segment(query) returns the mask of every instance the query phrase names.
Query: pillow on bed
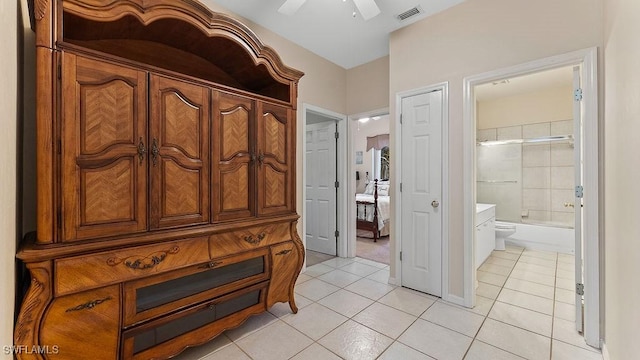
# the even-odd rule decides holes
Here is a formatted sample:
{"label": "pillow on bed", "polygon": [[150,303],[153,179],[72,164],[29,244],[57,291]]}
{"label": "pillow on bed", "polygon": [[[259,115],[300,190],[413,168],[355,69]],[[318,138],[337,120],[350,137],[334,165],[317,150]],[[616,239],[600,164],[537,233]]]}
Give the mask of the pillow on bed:
{"label": "pillow on bed", "polygon": [[374,191],[374,182],[369,182],[371,183],[367,184],[365,189],[364,194],[369,195],[373,195]]}

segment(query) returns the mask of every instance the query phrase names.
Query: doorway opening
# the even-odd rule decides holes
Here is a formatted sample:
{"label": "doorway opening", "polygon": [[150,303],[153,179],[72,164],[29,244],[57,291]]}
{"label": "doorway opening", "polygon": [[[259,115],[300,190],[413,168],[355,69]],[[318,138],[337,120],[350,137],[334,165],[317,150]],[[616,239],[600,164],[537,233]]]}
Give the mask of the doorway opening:
{"label": "doorway opening", "polygon": [[587,344],[599,348],[599,333],[598,174],[598,131],[596,49],[589,49],[475,76],[465,79],[465,115],[464,119],[465,139],[465,230],[465,305],[471,307],[486,301],[511,302],[527,297],[549,298],[549,309],[539,308],[540,313],[564,308],[565,319],[554,317],[555,322],[573,321],[577,331],[582,333]]}
{"label": "doorway opening", "polygon": [[390,118],[386,111],[376,112],[376,113],[357,116],[350,122],[351,143],[355,157],[353,171],[355,178],[355,206],[354,219],[356,232],[355,251],[355,256],[387,265],[390,263],[390,224],[391,220],[389,188],[390,176],[389,124]]}
{"label": "doorway opening", "polygon": [[345,194],[344,177],[346,164],[343,160],[345,151],[345,136],[341,136],[345,131],[346,116],[328,111],[305,103],[304,108],[303,135],[303,151],[304,155],[303,174],[303,229],[307,266],[311,266],[337,256],[344,256],[344,242],[340,240],[347,234],[344,217],[344,200]]}

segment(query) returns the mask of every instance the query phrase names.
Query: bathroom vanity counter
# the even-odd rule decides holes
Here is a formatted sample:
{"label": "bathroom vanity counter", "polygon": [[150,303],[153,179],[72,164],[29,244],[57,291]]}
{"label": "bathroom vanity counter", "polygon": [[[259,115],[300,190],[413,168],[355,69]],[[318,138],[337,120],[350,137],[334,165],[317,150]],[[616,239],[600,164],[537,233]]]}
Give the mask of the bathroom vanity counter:
{"label": "bathroom vanity counter", "polygon": [[496,204],[486,204],[478,203],[476,206],[476,221],[475,256],[476,268],[480,267],[495,248],[495,214]]}
{"label": "bathroom vanity counter", "polygon": [[495,212],[496,204],[490,204],[476,203],[476,219],[475,226],[479,225],[488,220],[495,217]]}

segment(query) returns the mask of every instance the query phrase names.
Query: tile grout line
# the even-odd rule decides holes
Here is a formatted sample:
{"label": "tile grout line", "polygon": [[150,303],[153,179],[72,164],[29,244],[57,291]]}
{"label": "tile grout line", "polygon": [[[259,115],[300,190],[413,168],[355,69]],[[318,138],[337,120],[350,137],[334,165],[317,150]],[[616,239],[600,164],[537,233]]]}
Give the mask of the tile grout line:
{"label": "tile grout line", "polygon": [[[484,325],[490,314],[494,306],[497,301],[497,299],[504,288],[506,282],[513,271],[523,253],[524,249],[523,249],[518,256],[514,265],[509,273],[506,278],[499,291],[491,305],[490,309],[485,316],[481,324],[478,328],[469,346],[463,356],[463,360],[467,356],[470,349],[474,341],[476,341],[478,335]],[[498,347],[494,345],[489,344],[489,345],[497,348],[503,351],[507,352],[516,356],[520,356],[504,349]],[[483,342],[480,339],[479,341]],[[478,296],[476,293],[476,297]]]}

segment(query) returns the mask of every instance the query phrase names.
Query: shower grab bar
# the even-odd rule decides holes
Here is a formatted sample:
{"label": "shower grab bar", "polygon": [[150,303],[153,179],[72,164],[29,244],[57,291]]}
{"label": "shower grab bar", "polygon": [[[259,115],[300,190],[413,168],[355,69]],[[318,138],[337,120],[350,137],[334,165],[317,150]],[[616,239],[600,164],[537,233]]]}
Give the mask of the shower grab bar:
{"label": "shower grab bar", "polygon": [[477,182],[486,183],[518,183],[518,181],[516,180],[477,180]]}
{"label": "shower grab bar", "polygon": [[488,146],[496,145],[515,144],[547,143],[564,141],[568,141],[572,146],[573,142],[573,135],[560,135],[556,136],[547,136],[535,138],[521,139],[497,140],[490,140],[480,141],[476,143],[477,145]]}

